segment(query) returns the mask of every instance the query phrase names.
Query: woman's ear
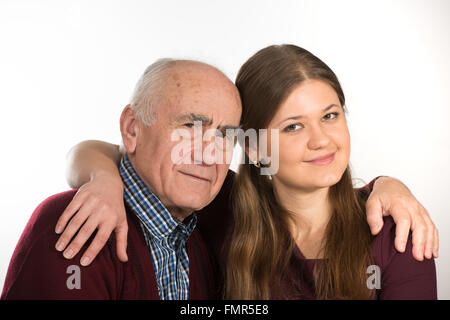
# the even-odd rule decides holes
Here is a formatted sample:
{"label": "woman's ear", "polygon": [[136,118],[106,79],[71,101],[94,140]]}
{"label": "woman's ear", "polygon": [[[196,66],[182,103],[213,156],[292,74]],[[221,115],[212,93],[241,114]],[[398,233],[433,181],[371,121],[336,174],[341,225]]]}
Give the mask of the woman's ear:
{"label": "woman's ear", "polygon": [[132,154],[136,151],[137,140],[139,129],[139,124],[134,112],[130,105],[127,105],[122,112],[120,119],[120,127],[122,138],[123,144],[128,154]]}
{"label": "woman's ear", "polygon": [[256,149],[248,146],[247,144],[244,150],[251,163],[254,164],[258,163],[259,161],[260,160]]}

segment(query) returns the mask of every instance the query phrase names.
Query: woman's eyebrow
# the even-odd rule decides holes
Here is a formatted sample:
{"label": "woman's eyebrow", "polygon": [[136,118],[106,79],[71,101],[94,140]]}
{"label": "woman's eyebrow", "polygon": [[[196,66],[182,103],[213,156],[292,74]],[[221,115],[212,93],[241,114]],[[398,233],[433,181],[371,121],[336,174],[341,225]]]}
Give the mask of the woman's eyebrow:
{"label": "woman's eyebrow", "polygon": [[[299,116],[293,116],[285,119],[279,122],[278,125],[288,120],[297,120],[302,118],[303,116],[301,115],[297,115]],[[327,111],[334,107],[338,107],[340,106],[336,104],[332,104],[328,106],[323,109],[322,112],[326,112]]]}
{"label": "woman's eyebrow", "polygon": [[329,105],[328,107],[324,108],[322,112],[325,112],[334,107],[339,107],[339,105],[333,104]]}

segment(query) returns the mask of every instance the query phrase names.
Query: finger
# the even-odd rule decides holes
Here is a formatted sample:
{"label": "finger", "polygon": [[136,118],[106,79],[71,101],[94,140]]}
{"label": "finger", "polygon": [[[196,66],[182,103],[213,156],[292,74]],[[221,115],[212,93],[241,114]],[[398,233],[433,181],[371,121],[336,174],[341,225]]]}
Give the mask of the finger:
{"label": "finger", "polygon": [[412,231],[412,240],[413,250],[412,250],[414,258],[419,261],[423,261],[425,246],[427,238],[427,226],[423,218],[419,216],[420,217],[417,217],[413,224],[411,229]]}
{"label": "finger", "polygon": [[63,231],[66,226],[68,222],[72,217],[80,208],[83,203],[82,198],[78,193],[77,193],[69,204],[65,209],[59,218],[56,224],[55,231],[58,235],[59,234]]}
{"label": "finger", "polygon": [[91,218],[88,218],[74,238],[63,252],[63,256],[67,259],[71,259],[73,257],[79,252],[82,247],[91,236],[96,229],[97,225]]}
{"label": "finger", "polygon": [[439,250],[439,235],[438,230],[436,227],[434,231],[435,232],[434,243],[433,250],[433,254],[434,258],[438,258],[439,254],[438,252]]}
{"label": "finger", "polygon": [[128,257],[126,252],[127,246],[127,240],[128,226],[126,222],[126,220],[123,225],[118,226],[115,230],[116,242],[116,252],[118,257],[120,261],[124,262],[128,262]]}
{"label": "finger", "polygon": [[382,228],[383,224],[384,224],[383,219],[383,211],[381,202],[376,198],[369,198],[367,202],[366,203],[366,215],[367,221],[371,230],[371,233],[374,235],[378,234]]}
{"label": "finger", "polygon": [[[427,210],[422,206],[423,217],[427,224],[429,229],[428,234],[432,233],[433,237],[433,240],[431,244],[430,241],[431,236],[428,236],[425,252],[425,256],[429,259],[431,259],[434,255],[434,258],[437,258],[439,254],[438,255],[439,245],[439,240],[438,231],[435,225],[432,221],[430,216]],[[430,255],[430,251],[432,252]]]}
{"label": "finger", "polygon": [[431,259],[433,254],[434,238],[435,234],[434,229],[435,231],[435,227],[429,216],[424,208],[422,208],[422,212],[423,212],[422,216],[427,226],[427,230],[426,241],[425,245],[424,254],[427,259]]}
{"label": "finger", "polygon": [[408,238],[411,224],[409,216],[404,215],[400,217],[395,221],[396,225],[396,229],[395,246],[396,250],[400,252],[404,252],[406,247],[406,245]]}
{"label": "finger", "polygon": [[72,218],[62,234],[59,238],[55,246],[58,251],[63,251],[67,246],[70,242],[73,237],[80,228],[84,223],[88,217],[90,213],[90,206],[86,204],[87,205],[83,205],[76,215]]}
{"label": "finger", "polygon": [[88,248],[85,252],[80,260],[80,264],[83,266],[88,266],[96,257],[106,244],[115,226],[107,224],[109,225],[100,225],[96,235],[92,242]]}

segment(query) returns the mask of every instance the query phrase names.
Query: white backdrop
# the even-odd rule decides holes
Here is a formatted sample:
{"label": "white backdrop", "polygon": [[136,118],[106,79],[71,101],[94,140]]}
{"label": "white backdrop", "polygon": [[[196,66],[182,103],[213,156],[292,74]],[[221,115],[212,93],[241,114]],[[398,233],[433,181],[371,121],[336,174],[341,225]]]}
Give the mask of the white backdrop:
{"label": "white backdrop", "polygon": [[197,59],[216,65],[234,80],[240,65],[256,51],[270,44],[293,43],[309,50],[321,58],[338,74],[346,94],[352,140],[352,164],[355,176],[367,181],[378,175],[394,176],[405,182],[429,211],[440,232],[440,256],[437,260],[439,299],[450,299],[450,208],[447,186],[450,176],[448,165],[450,158],[450,1],[425,0],[421,1],[210,1],[59,1],[40,1],[0,0],[0,89],[2,152],[0,161],[0,291],[12,252],[29,217],[36,206],[48,196],[68,189],[64,176],[65,156],[71,146],[84,139],[97,139],[120,143],[119,116],[137,80],[147,65],[162,57],[189,58]]}

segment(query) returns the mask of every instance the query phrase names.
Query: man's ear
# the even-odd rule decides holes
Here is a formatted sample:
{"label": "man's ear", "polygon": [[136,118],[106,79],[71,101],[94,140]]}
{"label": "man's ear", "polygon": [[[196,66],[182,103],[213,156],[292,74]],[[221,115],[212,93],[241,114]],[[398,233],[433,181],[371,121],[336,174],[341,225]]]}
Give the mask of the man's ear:
{"label": "man's ear", "polygon": [[136,151],[137,139],[140,128],[138,119],[136,119],[135,114],[133,110],[130,105],[127,105],[122,112],[120,119],[120,127],[122,138],[123,144],[128,154],[132,154]]}

